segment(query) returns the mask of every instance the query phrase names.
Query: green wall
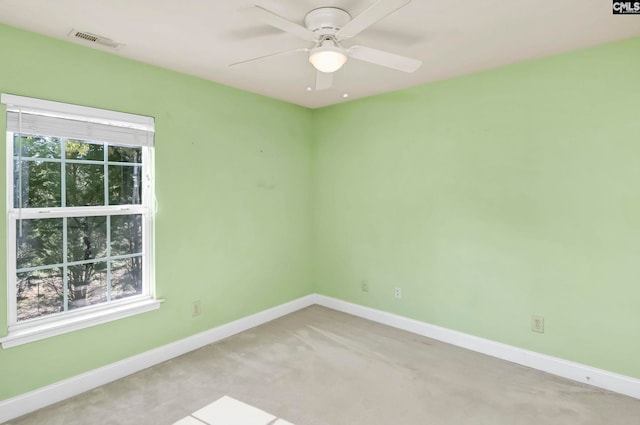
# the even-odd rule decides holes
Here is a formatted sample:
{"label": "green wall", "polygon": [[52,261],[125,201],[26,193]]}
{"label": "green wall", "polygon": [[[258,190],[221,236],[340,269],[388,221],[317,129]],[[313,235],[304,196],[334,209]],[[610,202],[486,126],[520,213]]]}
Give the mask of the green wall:
{"label": "green wall", "polygon": [[[11,397],[165,344],[308,294],[312,291],[310,278],[311,220],[311,138],[312,112],[306,109],[89,49],[0,25],[0,92],[8,93],[153,116],[156,120],[156,181],[159,209],[156,218],[156,260],[157,294],[166,301],[159,310],[95,327],[0,351],[0,400]],[[0,329],[6,329],[6,290],[0,290]],[[202,316],[191,316],[191,303],[197,299],[202,301]],[[0,225],[0,258],[5,258],[5,227]],[[5,262],[0,261],[2,288],[6,277]],[[1,190],[6,187],[3,160]],[[4,131],[5,119],[0,118],[0,130]]]}
{"label": "green wall", "polygon": [[[160,310],[9,349],[0,349],[0,400],[5,399],[113,362],[310,293],[318,292],[509,344],[640,378],[640,190],[640,110],[636,80],[640,64],[640,39],[634,39],[312,111],[195,78],[0,25],[0,92],[155,116],[156,120],[156,171],[159,208],[156,218],[157,295],[166,300]],[[530,332],[530,315],[545,316],[546,334]],[[0,329],[6,329],[6,291],[0,291]],[[191,317],[191,302],[200,298],[204,314]],[[403,289],[402,300],[392,298],[396,285]],[[369,283],[369,293],[359,291],[363,279]],[[0,258],[5,257],[5,243],[0,242]],[[0,225],[0,240],[6,240],[4,227]]]}
{"label": "green wall", "polygon": [[[640,39],[635,39],[511,66],[319,110],[314,113],[314,263],[316,288],[320,293],[531,350],[640,378],[640,129]],[[530,332],[531,314],[544,316],[546,331],[543,335]],[[403,288],[402,300],[393,299],[393,287]],[[368,281],[369,293],[359,290],[362,280]]]}

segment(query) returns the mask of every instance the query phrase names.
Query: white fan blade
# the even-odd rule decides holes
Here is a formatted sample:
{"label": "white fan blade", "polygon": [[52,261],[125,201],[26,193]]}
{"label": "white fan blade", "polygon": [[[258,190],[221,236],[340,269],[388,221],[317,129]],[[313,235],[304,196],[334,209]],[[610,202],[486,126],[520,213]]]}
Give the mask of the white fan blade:
{"label": "white fan blade", "polygon": [[320,71],[316,71],[316,79],[315,90],[318,91],[329,89],[333,83],[333,73],[325,73]]}
{"label": "white fan blade", "polygon": [[249,7],[240,9],[240,11],[254,18],[262,21],[272,26],[297,36],[308,41],[317,41],[317,35],[313,32],[304,27],[286,19],[260,6],[255,5]]}
{"label": "white fan blade", "polygon": [[408,73],[414,72],[423,64],[420,60],[399,55],[367,47],[355,45],[349,48],[347,52],[349,56],[359,60],[368,62]]}
{"label": "white fan blade", "polygon": [[307,48],[299,48],[297,49],[284,51],[273,53],[258,57],[241,61],[233,63],[227,66],[229,66],[230,67],[247,63],[275,56],[298,52],[307,52],[311,51]]}
{"label": "white fan blade", "polygon": [[375,23],[411,2],[411,0],[378,0],[378,1],[348,23],[335,34],[336,38],[340,39],[344,39],[353,37]]}

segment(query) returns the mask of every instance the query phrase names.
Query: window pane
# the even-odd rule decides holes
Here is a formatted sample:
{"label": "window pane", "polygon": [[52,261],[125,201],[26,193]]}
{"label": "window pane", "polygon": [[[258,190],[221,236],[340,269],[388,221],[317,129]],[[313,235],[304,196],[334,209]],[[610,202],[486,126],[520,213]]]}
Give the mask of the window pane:
{"label": "window pane", "polygon": [[68,260],[69,262],[89,260],[97,258],[102,258],[106,256],[106,241],[107,237],[106,230],[106,225],[107,217],[102,216],[96,217],[69,217],[67,220],[67,238]]}
{"label": "window pane", "polygon": [[64,310],[63,303],[63,287],[62,270],[58,268],[42,270],[24,273],[17,273],[17,320],[21,321],[51,314],[58,313]]}
{"label": "window pane", "polygon": [[106,262],[98,262],[87,264],[68,267],[69,306],[69,309],[75,309],[108,301],[107,300]]}
{"label": "window pane", "polygon": [[90,143],[73,140],[68,140],[65,145],[66,155],[66,159],[87,160],[104,161],[104,148],[103,144]]}
{"label": "window pane", "polygon": [[51,158],[60,159],[60,141],[58,138],[50,137],[23,135],[14,134],[14,156],[45,158]]}
{"label": "window pane", "polygon": [[134,215],[111,216],[111,256],[142,253],[142,214]]}
{"label": "window pane", "polygon": [[66,206],[88,206],[105,205],[104,200],[104,165],[98,165],[78,164],[66,163]]}
{"label": "window pane", "polygon": [[108,146],[108,161],[115,162],[121,162],[142,163],[142,149],[139,147],[130,147],[112,146]]}
{"label": "window pane", "polygon": [[14,161],[14,208],[21,208],[61,207],[61,164],[53,162],[27,161]]}
{"label": "window pane", "polygon": [[94,114],[88,109],[67,104],[68,112],[78,115],[75,120],[68,120],[47,109],[49,103],[31,99],[40,111],[29,116],[23,115],[9,114],[11,124],[7,130],[8,168],[14,170],[7,176],[7,198],[15,198],[6,207],[9,239],[7,272],[8,288],[10,294],[7,326],[11,328],[18,323],[17,329],[37,329],[43,322],[55,324],[66,331],[73,327],[68,323],[92,318],[93,304],[109,311],[112,301],[150,294],[150,282],[143,280],[151,266],[143,235],[147,238],[152,217],[148,208],[142,208],[142,197],[153,183],[145,172],[154,147],[130,145],[143,133],[123,127],[112,128],[95,122],[95,118],[112,116],[121,119],[122,114],[113,114],[108,111]]}
{"label": "window pane", "polygon": [[17,220],[16,225],[16,243],[17,269],[21,269],[29,267],[35,267],[62,263],[63,259],[62,239],[63,221],[62,217],[52,219],[29,219]]}
{"label": "window pane", "polygon": [[115,260],[111,262],[111,275],[112,299],[117,299],[140,294],[142,291],[142,257],[134,257],[121,260]]}
{"label": "window pane", "polygon": [[142,195],[141,186],[141,166],[115,166],[111,165],[109,168],[109,205],[141,204]]}

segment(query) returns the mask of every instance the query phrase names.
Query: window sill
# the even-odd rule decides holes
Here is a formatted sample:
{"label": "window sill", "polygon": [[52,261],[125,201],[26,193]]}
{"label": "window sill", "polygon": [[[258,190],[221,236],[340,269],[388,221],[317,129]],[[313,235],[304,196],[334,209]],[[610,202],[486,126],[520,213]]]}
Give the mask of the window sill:
{"label": "window sill", "polygon": [[0,338],[0,342],[4,349],[24,344],[86,328],[131,316],[158,309],[162,301],[156,299],[146,298],[144,299],[122,304],[105,309],[96,310],[72,317],[63,317],[58,320],[43,323],[23,324],[9,328],[9,332],[6,337]]}

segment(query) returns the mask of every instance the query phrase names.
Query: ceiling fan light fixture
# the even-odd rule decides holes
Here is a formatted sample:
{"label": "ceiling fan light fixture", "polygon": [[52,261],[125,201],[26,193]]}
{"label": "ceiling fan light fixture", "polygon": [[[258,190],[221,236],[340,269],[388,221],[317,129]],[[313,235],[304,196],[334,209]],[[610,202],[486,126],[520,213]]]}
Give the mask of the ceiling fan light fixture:
{"label": "ceiling fan light fixture", "polygon": [[322,45],[311,50],[309,58],[310,63],[320,72],[329,73],[337,72],[347,61],[347,56],[342,48],[331,45]]}

